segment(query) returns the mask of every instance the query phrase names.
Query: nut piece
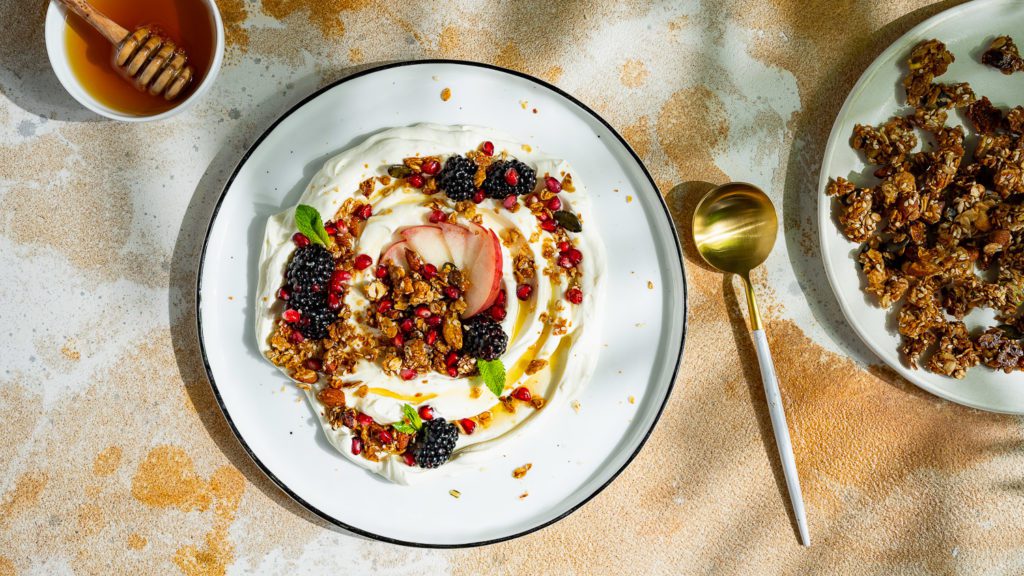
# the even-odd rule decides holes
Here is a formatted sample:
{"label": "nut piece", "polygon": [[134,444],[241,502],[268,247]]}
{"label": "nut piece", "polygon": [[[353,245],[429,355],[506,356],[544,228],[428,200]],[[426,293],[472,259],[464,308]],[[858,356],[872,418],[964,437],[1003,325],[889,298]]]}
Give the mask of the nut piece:
{"label": "nut piece", "polygon": [[345,407],[346,403],[346,398],[345,394],[342,390],[328,387],[322,389],[318,392],[317,397],[321,403],[330,408]]}

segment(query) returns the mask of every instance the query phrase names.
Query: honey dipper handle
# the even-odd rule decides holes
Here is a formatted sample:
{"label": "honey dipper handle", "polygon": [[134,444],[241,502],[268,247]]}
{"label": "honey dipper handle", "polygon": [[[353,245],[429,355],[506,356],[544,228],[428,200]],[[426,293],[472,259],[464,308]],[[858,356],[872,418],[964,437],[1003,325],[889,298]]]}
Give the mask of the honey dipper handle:
{"label": "honey dipper handle", "polygon": [[104,36],[113,44],[118,44],[130,33],[124,28],[97,10],[86,0],[59,0],[65,7],[74,12],[90,24]]}

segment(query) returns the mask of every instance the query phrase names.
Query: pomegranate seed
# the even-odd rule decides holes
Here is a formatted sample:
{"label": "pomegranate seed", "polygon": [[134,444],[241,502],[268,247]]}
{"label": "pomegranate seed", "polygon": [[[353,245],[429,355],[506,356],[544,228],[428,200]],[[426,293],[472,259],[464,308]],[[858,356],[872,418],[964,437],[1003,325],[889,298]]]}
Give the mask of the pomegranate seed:
{"label": "pomegranate seed", "polygon": [[447,215],[442,211],[438,209],[434,209],[431,213],[428,219],[430,223],[434,223],[434,224],[447,221]]}
{"label": "pomegranate seed", "polygon": [[504,176],[505,182],[510,186],[516,186],[519,181],[519,175],[515,168],[510,168],[506,170]]}
{"label": "pomegranate seed", "polygon": [[454,367],[449,367],[447,370],[448,375],[453,378],[458,377],[458,371],[457,367],[452,366]]}
{"label": "pomegranate seed", "polygon": [[574,304],[578,304],[582,303],[583,298],[583,294],[580,288],[576,287],[572,287],[566,292],[566,296],[567,300]]}
{"label": "pomegranate seed", "polygon": [[507,313],[506,308],[495,305],[490,308],[489,311],[490,316],[496,321],[500,322],[506,317]]}
{"label": "pomegranate seed", "polygon": [[391,443],[394,439],[392,434],[388,429],[384,429],[379,432],[378,437],[382,444],[387,444]]}
{"label": "pomegranate seed", "polygon": [[334,293],[330,293],[328,296],[328,307],[332,310],[339,310],[341,307],[341,303],[340,299],[338,295]]}
{"label": "pomegranate seed", "polygon": [[518,197],[513,194],[505,198],[502,203],[505,208],[509,210],[513,210],[518,203]]}
{"label": "pomegranate seed", "polygon": [[494,152],[494,147],[493,143],[489,141],[484,141],[481,146],[481,150],[484,154],[488,156],[492,156]]}
{"label": "pomegranate seed", "polygon": [[512,396],[516,399],[526,402],[529,402],[532,398],[530,391],[525,387],[518,387],[513,391]]}
{"label": "pomegranate seed", "polygon": [[474,420],[468,418],[464,418],[459,421],[463,429],[467,435],[471,435],[475,430],[476,424]]}
{"label": "pomegranate seed", "polygon": [[380,265],[375,269],[375,278],[382,279],[388,276],[388,271],[386,266]]}
{"label": "pomegranate seed", "polygon": [[358,270],[363,270],[369,267],[373,262],[372,258],[368,255],[364,254],[361,254],[355,257],[354,263],[354,267]]}
{"label": "pomegranate seed", "polygon": [[548,220],[552,217],[545,211],[543,212],[538,212],[536,215],[537,220],[541,222],[549,221]]}
{"label": "pomegranate seed", "polygon": [[428,405],[424,405],[419,407],[418,412],[419,415],[422,420],[431,420],[435,417],[432,408]]}
{"label": "pomegranate seed", "polygon": [[426,319],[426,323],[430,326],[435,327],[439,326],[442,322],[442,316],[432,316]]}
{"label": "pomegranate seed", "polygon": [[403,454],[403,458],[406,464],[411,467],[415,466],[415,458],[413,452],[407,452]]}
{"label": "pomegranate seed", "polygon": [[557,211],[561,209],[561,200],[557,197],[552,197],[547,203],[547,208],[552,211]]}
{"label": "pomegranate seed", "polygon": [[435,175],[440,171],[441,167],[440,163],[437,160],[431,159],[422,164],[422,172],[431,175]]}
{"label": "pomegranate seed", "polygon": [[354,215],[358,218],[365,220],[371,217],[373,212],[371,204],[363,204],[355,210]]}
{"label": "pomegranate seed", "polygon": [[502,306],[506,305],[507,299],[507,293],[505,289],[501,289],[498,294],[495,300],[495,305]]}
{"label": "pomegranate seed", "polygon": [[325,231],[329,236],[333,236],[337,234],[337,230],[336,226],[332,223],[329,223],[325,225]]}
{"label": "pomegranate seed", "polygon": [[279,289],[277,294],[278,298],[285,301],[289,300],[290,296],[290,292],[285,286]]}
{"label": "pomegranate seed", "polygon": [[524,301],[529,299],[532,294],[533,287],[529,284],[522,284],[517,287],[516,294],[518,299]]}
{"label": "pomegranate seed", "polygon": [[436,343],[438,336],[438,332],[435,330],[429,330],[426,335],[426,341],[427,345],[433,345]]}
{"label": "pomegranate seed", "polygon": [[557,264],[561,267],[567,269],[573,268],[574,265],[570,258],[566,255],[561,255],[557,260]]}
{"label": "pomegranate seed", "polygon": [[378,303],[377,310],[379,314],[384,314],[391,310],[393,304],[391,300],[386,299],[382,300]]}
{"label": "pomegranate seed", "polygon": [[321,360],[314,358],[309,358],[304,362],[304,366],[310,370],[319,371],[322,369],[322,364]]}
{"label": "pomegranate seed", "polygon": [[546,220],[541,223],[541,228],[545,231],[550,232],[554,232],[557,228],[557,223],[553,220]]}
{"label": "pomegranate seed", "polygon": [[563,253],[571,260],[574,265],[578,264],[583,261],[583,256],[582,252],[575,248],[570,248]]}
{"label": "pomegranate seed", "polygon": [[339,283],[348,282],[352,277],[351,273],[345,270],[339,269],[333,272],[330,279],[331,284]]}
{"label": "pomegranate seed", "polygon": [[451,351],[447,354],[445,364],[446,362],[446,367],[452,367],[456,365],[459,359],[458,353],[454,351]]}
{"label": "pomegranate seed", "polygon": [[306,339],[301,333],[297,331],[293,331],[289,336],[289,340],[293,343],[301,343]]}
{"label": "pomegranate seed", "polygon": [[363,426],[369,426],[373,421],[372,417],[367,414],[360,412],[356,418],[358,423]]}
{"label": "pomegranate seed", "polygon": [[426,280],[429,280],[436,276],[437,272],[437,269],[435,265],[428,263],[423,266],[421,273]]}
{"label": "pomegranate seed", "polygon": [[458,299],[460,292],[456,287],[448,285],[449,286],[445,286],[443,290],[446,297],[452,300]]}
{"label": "pomegranate seed", "polygon": [[557,243],[558,250],[561,252],[564,252],[568,250],[571,246],[569,242],[565,241],[561,241]]}
{"label": "pomegranate seed", "polygon": [[431,317],[432,313],[427,305],[421,305],[416,307],[414,311],[415,315],[421,318],[425,319]]}
{"label": "pomegranate seed", "polygon": [[560,192],[562,188],[561,184],[555,177],[548,176],[545,180],[545,185],[547,189],[551,192],[556,194]]}
{"label": "pomegranate seed", "polygon": [[310,239],[302,233],[298,232],[293,235],[292,239],[295,244],[299,247],[304,247],[310,244]]}
{"label": "pomegranate seed", "polygon": [[414,321],[410,318],[406,318],[401,322],[400,327],[401,331],[406,333],[411,332],[415,326]]}
{"label": "pomegranate seed", "polygon": [[392,342],[395,347],[399,348],[403,347],[404,343],[404,338],[403,334],[399,333],[393,337]]}
{"label": "pomegranate seed", "polygon": [[409,176],[407,180],[410,185],[415,188],[421,188],[425,185],[425,180],[422,175],[417,173]]}
{"label": "pomegranate seed", "polygon": [[282,316],[285,321],[289,323],[294,323],[300,320],[300,312],[294,309],[286,309]]}
{"label": "pomegranate seed", "polygon": [[351,451],[353,455],[358,455],[362,452],[363,446],[363,442],[361,438],[356,437],[352,439],[351,447]]}
{"label": "pomegranate seed", "polygon": [[407,368],[400,371],[400,375],[403,380],[410,380],[414,379],[418,375],[416,371],[412,369]]}
{"label": "pomegranate seed", "polygon": [[485,193],[482,189],[478,189],[474,194],[472,199],[475,204],[481,204],[485,198]]}

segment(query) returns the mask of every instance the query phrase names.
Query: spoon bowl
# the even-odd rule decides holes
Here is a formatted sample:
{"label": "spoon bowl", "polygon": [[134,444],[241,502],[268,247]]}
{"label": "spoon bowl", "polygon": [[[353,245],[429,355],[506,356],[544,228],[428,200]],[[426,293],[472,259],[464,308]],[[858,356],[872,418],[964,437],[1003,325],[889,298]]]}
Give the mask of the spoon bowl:
{"label": "spoon bowl", "polygon": [[703,197],[695,209],[692,227],[696,248],[703,259],[711,266],[720,271],[744,275],[764,262],[772,250],[776,240],[778,225],[777,216],[772,202],[762,190],[752,184],[733,182],[714,188]]}

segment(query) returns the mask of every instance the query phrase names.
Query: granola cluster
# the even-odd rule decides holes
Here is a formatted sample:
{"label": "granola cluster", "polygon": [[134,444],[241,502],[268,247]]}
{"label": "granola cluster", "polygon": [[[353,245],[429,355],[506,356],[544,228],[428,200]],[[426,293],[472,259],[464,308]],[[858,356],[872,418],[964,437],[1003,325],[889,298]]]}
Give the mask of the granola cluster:
{"label": "granola cluster", "polygon": [[1008,75],[1018,71],[1024,70],[1024,59],[1021,58],[1017,47],[1011,37],[1007,36],[1000,36],[995,38],[987,50],[983,53],[982,62],[987,65],[998,69],[1004,74]]}
{"label": "granola cluster", "polygon": [[[901,354],[913,368],[922,364],[934,372],[962,379],[968,369],[981,364],[1008,372],[1024,369],[1024,356],[1019,338],[1024,319],[1019,310],[1024,300],[1024,160],[1024,106],[1002,111],[984,97],[977,97],[969,85],[937,83],[954,59],[943,43],[933,39],[916,45],[907,62],[909,70],[902,83],[913,113],[892,118],[880,126],[855,126],[850,146],[862,152],[878,184],[864,188],[839,176],[830,182],[825,192],[835,199],[834,210],[842,232],[849,240],[863,244],[858,258],[865,280],[864,289],[884,308],[897,307]],[[975,308],[993,309],[1000,324],[972,337],[962,319]],[[972,154],[968,154],[965,127],[946,125],[950,111],[961,110],[978,140]],[[1020,61],[1011,40],[1002,36],[985,55],[985,64],[993,64],[992,50],[999,50]],[[927,142],[922,151],[914,152],[921,140]]]}

